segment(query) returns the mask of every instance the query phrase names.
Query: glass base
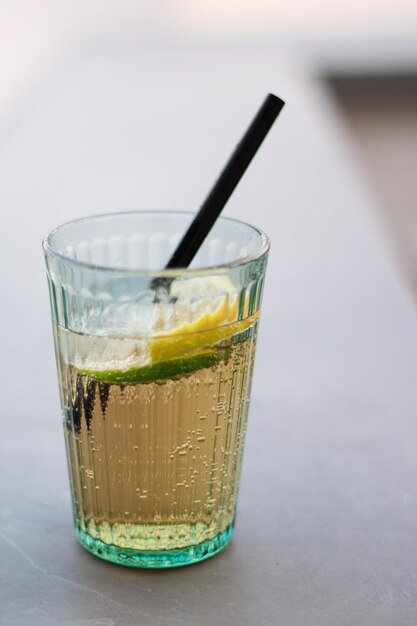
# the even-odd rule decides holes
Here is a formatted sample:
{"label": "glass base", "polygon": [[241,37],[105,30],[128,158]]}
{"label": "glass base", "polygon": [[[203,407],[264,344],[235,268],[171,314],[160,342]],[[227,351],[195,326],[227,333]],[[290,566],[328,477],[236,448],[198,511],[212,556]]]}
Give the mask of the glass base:
{"label": "glass base", "polygon": [[215,555],[228,545],[233,533],[233,525],[230,525],[224,532],[218,535],[211,540],[204,541],[198,545],[177,549],[158,551],[142,551],[119,547],[107,544],[98,539],[92,538],[89,534],[77,527],[76,528],[76,534],[82,546],[95,555],[107,561],[121,565],[140,568],[167,568],[184,566],[196,563],[207,559]]}

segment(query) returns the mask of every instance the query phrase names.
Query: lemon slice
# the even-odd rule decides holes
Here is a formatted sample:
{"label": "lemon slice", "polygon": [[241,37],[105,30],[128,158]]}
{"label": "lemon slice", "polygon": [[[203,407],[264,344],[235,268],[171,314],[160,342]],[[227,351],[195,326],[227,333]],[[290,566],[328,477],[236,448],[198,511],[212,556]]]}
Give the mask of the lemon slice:
{"label": "lemon slice", "polygon": [[255,315],[243,320],[223,325],[216,323],[217,316],[208,314],[189,324],[185,324],[179,328],[180,332],[172,331],[155,337],[150,340],[149,350],[152,362],[157,362],[177,358],[181,356],[191,355],[201,349],[218,344],[249,328],[256,320]]}
{"label": "lemon slice", "polygon": [[238,297],[234,286],[228,277],[217,276],[200,279],[196,278],[191,280],[174,282],[171,289],[171,295],[191,301],[195,294],[203,293],[205,297],[199,300],[193,308],[194,318],[189,321],[180,323],[170,330],[153,336],[149,344],[149,351],[152,362],[157,362],[194,353],[202,348],[211,347],[249,328],[255,322],[255,315],[238,321]]}

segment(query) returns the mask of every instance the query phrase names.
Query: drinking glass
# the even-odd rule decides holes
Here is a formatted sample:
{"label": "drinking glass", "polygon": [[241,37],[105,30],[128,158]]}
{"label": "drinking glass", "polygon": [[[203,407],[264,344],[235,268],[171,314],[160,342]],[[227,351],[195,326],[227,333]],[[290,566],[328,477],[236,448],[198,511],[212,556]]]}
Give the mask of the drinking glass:
{"label": "drinking glass", "polygon": [[193,214],[182,212],[135,212],[95,216],[71,222],[52,231],[44,242],[64,428],[76,533],[81,544],[92,553],[111,562],[138,567],[170,567],[190,564],[211,557],[227,545],[232,535],[246,428],[256,340],[269,243],[265,234],[255,227],[233,219],[219,218],[189,268],[162,270],[190,222]]}

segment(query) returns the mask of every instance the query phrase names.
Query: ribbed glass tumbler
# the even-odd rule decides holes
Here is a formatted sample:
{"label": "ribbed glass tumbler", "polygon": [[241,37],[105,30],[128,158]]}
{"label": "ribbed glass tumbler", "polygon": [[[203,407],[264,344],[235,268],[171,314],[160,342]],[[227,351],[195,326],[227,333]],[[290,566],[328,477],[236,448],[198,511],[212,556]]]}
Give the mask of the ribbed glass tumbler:
{"label": "ribbed glass tumbler", "polygon": [[260,307],[269,243],[267,238],[260,230],[238,221],[220,217],[189,269],[161,271],[192,218],[192,214],[176,212],[139,212],[97,216],[65,224],[51,233],[44,242],[67,452],[76,532],[82,545],[97,556],[116,563],[138,567],[170,567],[190,564],[211,557],[228,544],[232,533],[243,450]]}

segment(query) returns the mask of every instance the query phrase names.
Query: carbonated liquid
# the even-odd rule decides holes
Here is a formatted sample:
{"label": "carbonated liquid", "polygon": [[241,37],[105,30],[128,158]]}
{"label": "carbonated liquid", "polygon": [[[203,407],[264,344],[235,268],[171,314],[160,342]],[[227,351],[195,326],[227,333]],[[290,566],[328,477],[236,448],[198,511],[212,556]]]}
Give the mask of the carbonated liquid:
{"label": "carbonated liquid", "polygon": [[72,364],[71,353],[81,340],[73,333],[59,329],[61,390],[63,394],[64,420],[76,525],[79,530],[109,545],[143,551],[156,551],[186,548],[214,538],[231,527],[233,523],[246,426],[256,336],[255,325],[220,346],[214,364],[182,375],[136,383],[125,383],[104,381]]}

